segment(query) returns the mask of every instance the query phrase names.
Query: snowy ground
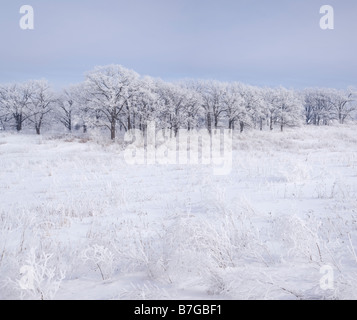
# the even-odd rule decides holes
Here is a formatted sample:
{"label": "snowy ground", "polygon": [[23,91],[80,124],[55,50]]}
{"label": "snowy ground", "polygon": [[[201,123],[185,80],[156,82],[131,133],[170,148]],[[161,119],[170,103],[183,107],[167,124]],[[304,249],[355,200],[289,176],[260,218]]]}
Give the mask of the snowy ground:
{"label": "snowy ground", "polygon": [[[302,128],[284,132],[248,132],[235,137],[233,171],[229,176],[214,176],[211,167],[167,166],[128,166],[123,159],[122,145],[70,138],[39,137],[32,135],[0,133],[0,299],[284,299],[357,299],[357,181],[357,128],[352,126],[340,127]],[[321,266],[332,266],[334,274],[333,289],[321,290]]]}

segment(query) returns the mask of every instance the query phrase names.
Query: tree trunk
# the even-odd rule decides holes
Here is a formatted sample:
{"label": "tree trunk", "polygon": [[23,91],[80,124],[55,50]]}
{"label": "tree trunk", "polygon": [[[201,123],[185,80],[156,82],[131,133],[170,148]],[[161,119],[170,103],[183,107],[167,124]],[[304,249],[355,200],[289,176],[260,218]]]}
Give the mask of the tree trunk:
{"label": "tree trunk", "polygon": [[72,131],[72,118],[71,111],[69,111],[68,127],[68,128],[71,133]]}
{"label": "tree trunk", "polygon": [[271,115],[270,120],[270,129],[272,132],[273,128],[273,118]]}
{"label": "tree trunk", "polygon": [[36,129],[37,136],[38,135],[40,135],[41,126],[42,126],[43,115],[41,115],[39,120],[37,124],[35,125]]}
{"label": "tree trunk", "polygon": [[143,131],[143,125],[142,120],[142,116],[140,116],[139,121],[139,130],[142,131]]}
{"label": "tree trunk", "polygon": [[218,129],[218,116],[216,115],[214,116],[215,124],[215,129]]}
{"label": "tree trunk", "polygon": [[128,131],[132,129],[131,118],[130,113],[127,118],[128,128],[127,126]]}
{"label": "tree trunk", "polygon": [[233,122],[235,121],[229,120],[229,130],[233,129]]}
{"label": "tree trunk", "polygon": [[113,142],[116,138],[116,120],[114,117],[111,122],[111,130],[110,128],[111,134],[111,140],[113,140]]}
{"label": "tree trunk", "polygon": [[16,120],[16,128],[19,133],[22,129],[22,114],[18,114],[18,116],[17,114],[15,118]]}
{"label": "tree trunk", "polygon": [[240,133],[243,133],[244,129],[244,122],[242,121],[240,121]]}
{"label": "tree trunk", "polygon": [[208,112],[207,117],[207,128],[210,135],[211,135],[212,131],[212,123],[211,114],[212,113]]}

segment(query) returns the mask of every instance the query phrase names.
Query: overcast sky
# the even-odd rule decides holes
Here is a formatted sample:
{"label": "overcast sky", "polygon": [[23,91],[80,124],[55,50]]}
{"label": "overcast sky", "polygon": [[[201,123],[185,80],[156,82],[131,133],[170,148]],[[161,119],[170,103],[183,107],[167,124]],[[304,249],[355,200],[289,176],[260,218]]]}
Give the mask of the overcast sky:
{"label": "overcast sky", "polygon": [[[170,80],[185,78],[209,78],[228,81],[241,81],[255,85],[268,86],[282,85],[299,88],[310,86],[344,87],[357,84],[357,0],[214,0],[22,0],[0,0],[0,82],[8,82],[39,78],[47,78],[57,87],[82,81],[84,73],[97,65],[120,64],[143,74]],[[23,4],[33,5],[35,13],[35,30],[21,30],[19,26],[20,15],[19,10]],[[335,30],[320,30],[320,7],[326,4],[332,5],[335,10]]]}

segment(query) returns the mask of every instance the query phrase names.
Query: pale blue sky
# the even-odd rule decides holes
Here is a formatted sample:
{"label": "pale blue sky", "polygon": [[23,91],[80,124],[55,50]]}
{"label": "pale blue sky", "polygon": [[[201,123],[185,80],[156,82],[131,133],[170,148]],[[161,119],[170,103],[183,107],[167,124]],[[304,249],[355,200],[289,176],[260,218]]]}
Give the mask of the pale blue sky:
{"label": "pale blue sky", "polygon": [[[184,78],[210,78],[229,81],[235,80],[257,85],[283,85],[288,87],[325,86],[337,87],[356,86],[357,64],[357,0],[215,0],[56,0],[1,0],[0,11],[0,82],[20,81],[32,78],[47,78],[57,87],[81,81],[85,72],[97,65],[121,64],[142,74],[173,80]],[[19,8],[25,4],[32,5],[35,11],[35,31],[22,31],[19,26]],[[335,10],[335,31],[324,31],[319,28],[320,6],[331,4]]]}

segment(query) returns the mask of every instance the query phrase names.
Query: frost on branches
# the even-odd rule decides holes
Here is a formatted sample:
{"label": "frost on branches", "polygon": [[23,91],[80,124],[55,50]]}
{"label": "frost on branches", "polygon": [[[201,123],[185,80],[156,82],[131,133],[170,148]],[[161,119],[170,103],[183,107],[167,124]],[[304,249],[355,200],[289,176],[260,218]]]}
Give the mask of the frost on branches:
{"label": "frost on branches", "polygon": [[226,128],[242,132],[247,128],[262,130],[273,130],[277,127],[282,131],[287,127],[297,127],[304,123],[308,125],[330,125],[334,123],[343,124],[356,117],[356,91],[352,88],[341,90],[326,88],[310,88],[300,91],[283,88],[260,88],[236,82],[229,83],[210,80],[188,80],[171,83],[145,76],[141,76],[134,71],[119,65],[110,65],[96,68],[87,73],[83,82],[66,88],[60,92],[54,92],[46,80],[33,80],[22,83],[0,85],[0,129],[5,130],[15,129],[19,132],[26,127],[35,129],[36,134],[40,134],[43,127],[51,129],[61,126],[69,132],[82,129],[84,133],[94,129],[103,128],[108,131],[112,140],[116,139],[118,131],[138,130],[145,133],[148,121],[155,121],[158,128],[169,131],[176,136],[180,129],[191,131],[206,128],[210,134],[213,129]]}

